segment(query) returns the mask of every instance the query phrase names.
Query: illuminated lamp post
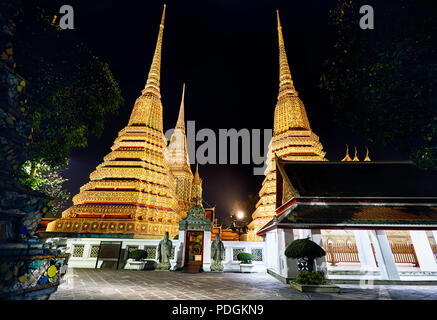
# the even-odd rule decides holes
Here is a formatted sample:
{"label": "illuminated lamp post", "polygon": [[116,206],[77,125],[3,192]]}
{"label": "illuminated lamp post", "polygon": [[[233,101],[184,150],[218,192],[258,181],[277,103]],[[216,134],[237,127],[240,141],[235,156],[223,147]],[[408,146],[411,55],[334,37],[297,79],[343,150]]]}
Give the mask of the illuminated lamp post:
{"label": "illuminated lamp post", "polygon": [[240,241],[240,239],[241,235],[247,233],[247,227],[248,223],[245,219],[244,220],[245,216],[244,212],[240,211],[238,211],[235,215],[231,215],[231,221],[232,219],[231,227],[230,227],[232,231],[237,232],[238,236],[238,240]]}

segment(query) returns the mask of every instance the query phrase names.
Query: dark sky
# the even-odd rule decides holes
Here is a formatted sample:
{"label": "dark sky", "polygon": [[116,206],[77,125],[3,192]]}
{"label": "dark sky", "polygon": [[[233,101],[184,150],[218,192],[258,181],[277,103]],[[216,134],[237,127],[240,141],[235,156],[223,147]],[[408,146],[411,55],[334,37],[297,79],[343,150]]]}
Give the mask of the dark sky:
{"label": "dark sky", "polygon": [[[320,138],[329,161],[343,159],[346,144],[358,146],[361,158],[366,145],[363,139],[339,128],[333,122],[331,108],[318,87],[322,62],[329,55],[334,39],[334,33],[328,25],[328,10],[335,6],[336,1],[320,0],[294,1],[259,1],[220,0],[212,1],[177,0],[166,1],[167,7],[162,54],[161,87],[164,123],[164,130],[174,127],[179,109],[182,83],[187,83],[185,100],[186,120],[196,120],[196,129],[209,128],[218,132],[218,128],[272,128],[274,111],[278,89],[278,48],[275,10],[279,8],[290,67],[295,86],[306,107],[312,129]],[[65,184],[73,195],[78,193],[80,186],[89,181],[89,175],[108,153],[118,133],[127,123],[135,100],[140,94],[144,86],[154,51],[162,9],[163,1],[125,1],[94,0],[90,1],[67,1],[75,9],[75,30],[66,32],[73,32],[97,55],[107,62],[121,88],[125,103],[117,115],[108,117],[103,137],[90,139],[88,148],[75,150],[65,176],[71,180]],[[220,217],[228,215],[234,200],[243,200],[251,193],[258,193],[264,176],[252,176],[253,165],[205,165],[200,167],[200,174],[203,179],[204,197],[209,204],[217,206],[217,212]],[[393,149],[369,145],[372,159],[377,160],[401,159]],[[51,1],[50,5],[55,8],[67,2]]]}

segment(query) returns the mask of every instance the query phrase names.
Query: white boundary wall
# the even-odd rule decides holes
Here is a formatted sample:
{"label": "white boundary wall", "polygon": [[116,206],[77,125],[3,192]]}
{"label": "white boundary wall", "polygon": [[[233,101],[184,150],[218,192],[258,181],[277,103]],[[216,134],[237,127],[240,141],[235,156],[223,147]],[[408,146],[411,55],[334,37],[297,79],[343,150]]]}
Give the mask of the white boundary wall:
{"label": "white boundary wall", "polygon": [[[91,257],[91,250],[92,246],[99,246],[101,241],[117,241],[122,242],[122,249],[125,249],[124,253],[120,258],[120,263],[124,262],[127,258],[127,253],[126,249],[129,247],[138,247],[138,249],[144,249],[147,247],[157,247],[161,239],[136,239],[114,238],[67,238],[67,252],[71,254],[68,264],[70,268],[95,268],[97,257]],[[253,267],[252,272],[266,272],[266,263],[267,259],[265,242],[224,241],[223,242],[226,252],[223,264],[225,272],[240,272],[240,262],[234,259],[237,253],[241,251],[252,253],[252,250],[258,249],[261,253],[262,261],[253,261]],[[178,240],[171,240],[175,249],[173,259],[170,260],[172,270],[175,269],[176,265],[181,266],[182,261],[177,261],[177,258],[181,259],[183,251],[185,248],[185,242]],[[74,246],[83,246],[83,253],[81,257],[77,257],[73,256]],[[205,242],[204,254],[210,254],[210,240]],[[152,261],[157,261],[156,256],[146,259]],[[102,266],[103,261],[99,261],[98,269]],[[211,260],[204,257],[204,260]]]}

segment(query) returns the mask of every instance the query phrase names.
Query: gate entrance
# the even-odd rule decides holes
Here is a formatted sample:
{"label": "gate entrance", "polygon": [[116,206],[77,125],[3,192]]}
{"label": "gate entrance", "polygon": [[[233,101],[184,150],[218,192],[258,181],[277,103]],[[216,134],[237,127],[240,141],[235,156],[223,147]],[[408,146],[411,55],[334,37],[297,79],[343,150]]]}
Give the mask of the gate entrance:
{"label": "gate entrance", "polygon": [[203,249],[204,235],[203,231],[188,231],[186,235],[186,246],[185,263],[184,272],[197,272],[201,271],[203,263]]}

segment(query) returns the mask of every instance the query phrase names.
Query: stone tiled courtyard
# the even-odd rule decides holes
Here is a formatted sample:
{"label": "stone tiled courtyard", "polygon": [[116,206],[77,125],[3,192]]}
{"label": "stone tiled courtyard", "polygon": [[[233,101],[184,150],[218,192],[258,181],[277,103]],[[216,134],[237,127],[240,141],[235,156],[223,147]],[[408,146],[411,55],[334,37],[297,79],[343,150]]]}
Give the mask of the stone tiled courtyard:
{"label": "stone tiled courtyard", "polygon": [[326,299],[369,299],[373,300],[404,299],[424,300],[437,299],[437,286],[420,286],[380,285],[361,287],[357,285],[341,285],[341,294],[301,293],[280,282],[268,274],[215,273],[195,273],[165,272],[118,270],[94,269],[69,269],[59,289],[49,299],[54,300],[105,300],[109,299],[124,300],[149,300],[168,299],[213,300],[227,299],[238,300],[282,300],[286,299],[297,300]]}

